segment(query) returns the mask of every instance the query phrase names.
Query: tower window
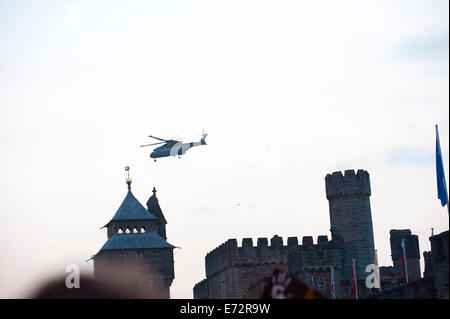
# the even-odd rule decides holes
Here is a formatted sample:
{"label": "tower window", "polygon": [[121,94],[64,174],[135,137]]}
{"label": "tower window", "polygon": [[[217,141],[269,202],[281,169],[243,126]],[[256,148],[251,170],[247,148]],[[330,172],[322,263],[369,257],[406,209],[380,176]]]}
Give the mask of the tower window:
{"label": "tower window", "polygon": [[117,232],[117,233],[122,234],[123,232],[122,228],[119,228]]}
{"label": "tower window", "polygon": [[152,252],[152,256],[154,257],[158,257],[159,256],[159,252],[157,250],[153,250]]}
{"label": "tower window", "polygon": [[144,233],[145,233],[145,227],[141,227],[141,231],[139,232]]}
{"label": "tower window", "polygon": [[130,233],[130,230],[127,226],[125,233],[128,233],[126,234]]}
{"label": "tower window", "polygon": [[138,229],[139,228],[135,227],[134,226],[133,233],[138,233]]}

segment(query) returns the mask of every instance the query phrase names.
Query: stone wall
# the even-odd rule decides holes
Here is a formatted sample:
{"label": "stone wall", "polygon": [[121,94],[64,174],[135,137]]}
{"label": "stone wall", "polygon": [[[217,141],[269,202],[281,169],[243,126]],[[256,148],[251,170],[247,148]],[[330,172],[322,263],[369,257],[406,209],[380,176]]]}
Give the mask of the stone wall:
{"label": "stone wall", "polygon": [[310,285],[312,276],[314,283],[314,288],[326,296],[331,297],[331,269],[333,269],[335,285],[336,297],[340,298],[342,294],[340,283],[342,279],[342,263],[343,259],[342,248],[332,241],[329,241],[327,236],[318,236],[317,244],[314,244],[312,237],[303,237],[303,242],[299,249],[290,253],[288,265],[290,275]]}
{"label": "stone wall", "polygon": [[[297,239],[289,238],[287,245],[283,245],[283,239],[275,235],[270,241],[270,246],[267,238],[258,238],[256,247],[251,238],[244,238],[242,241],[242,246],[238,247],[236,239],[230,239],[206,255],[205,262],[209,298],[248,298],[252,297],[251,288],[259,284],[264,277],[269,277],[275,268],[287,271],[288,252],[298,248],[298,244]],[[200,287],[206,284],[198,284],[194,289],[194,294],[200,295],[199,291],[205,291]]]}
{"label": "stone wall", "polygon": [[194,299],[208,299],[209,297],[209,284],[207,279],[205,279],[195,285],[193,291],[193,295]]}
{"label": "stone wall", "polygon": [[436,295],[433,282],[433,278],[429,277],[407,283],[398,284],[382,290],[380,293],[376,293],[368,296],[368,298],[375,299],[430,299],[435,298]]}
{"label": "stone wall", "polygon": [[102,278],[113,281],[117,279],[113,277],[109,278],[112,267],[127,267],[127,265],[132,265],[141,266],[143,270],[146,274],[146,278],[143,278],[151,288],[153,286],[163,293],[158,297],[166,299],[170,298],[170,293],[169,288],[174,278],[174,270],[173,249],[134,249],[112,250],[104,250],[98,253],[94,258],[94,278]]}
{"label": "stone wall", "polygon": [[276,267],[309,284],[311,275],[315,278],[315,286],[328,296],[330,291],[331,270],[333,266],[335,274],[335,287],[337,295],[341,294],[340,286],[342,265],[342,248],[328,240],[328,236],[318,236],[317,244],[314,244],[312,236],[304,236],[300,246],[297,237],[288,237],[287,245],[283,245],[283,239],[275,235],[269,242],[267,238],[258,238],[256,246],[251,238],[243,238],[241,247],[237,247],[237,240],[232,238],[206,255],[205,261],[207,278],[194,286],[194,298],[258,298],[263,290],[265,283]]}

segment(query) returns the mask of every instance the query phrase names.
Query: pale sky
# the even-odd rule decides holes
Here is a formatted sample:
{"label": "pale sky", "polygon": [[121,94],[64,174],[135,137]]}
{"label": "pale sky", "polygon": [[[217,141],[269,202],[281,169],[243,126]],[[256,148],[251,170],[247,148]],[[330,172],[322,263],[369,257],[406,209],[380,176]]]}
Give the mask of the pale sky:
{"label": "pale sky", "polygon": [[[433,226],[436,233],[448,230],[448,214],[437,198],[435,163],[435,124],[439,124],[445,171],[449,180],[449,1],[130,1],[9,1],[0,1],[0,192],[0,243],[0,298],[23,297],[48,275],[64,275],[67,264],[77,264],[91,274],[92,262],[84,262],[106,242],[106,230],[100,230],[113,216],[126,194],[124,166],[131,165],[132,191],[144,206],[154,185],[167,221],[168,242],[181,248],[175,250],[175,279],[170,290],[173,298],[192,298],[192,287],[205,277],[204,256],[227,239],[270,237],[307,236],[330,235],[328,203],[325,196],[325,174],[338,170],[365,168],[370,174],[372,189],[371,204],[376,247],[381,265],[390,266],[389,230],[410,228],[420,239],[420,253],[430,248],[428,237]],[[204,130],[208,133],[208,145],[189,150],[183,158],[165,158],[155,163],[148,157],[151,149],[138,146],[152,142],[148,135],[170,138],[181,131],[190,136]]]}

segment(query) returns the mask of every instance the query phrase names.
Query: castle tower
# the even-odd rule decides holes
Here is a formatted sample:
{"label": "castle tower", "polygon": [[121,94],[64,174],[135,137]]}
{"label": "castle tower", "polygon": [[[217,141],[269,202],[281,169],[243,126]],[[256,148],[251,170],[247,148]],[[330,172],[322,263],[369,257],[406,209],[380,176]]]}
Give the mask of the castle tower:
{"label": "castle tower", "polygon": [[128,191],[126,196],[119,208],[111,220],[106,224],[108,240],[106,242],[97,254],[93,256],[94,264],[94,277],[100,277],[111,276],[108,270],[114,267],[120,267],[128,265],[134,266],[136,265],[143,269],[145,274],[142,280],[148,284],[148,289],[151,293],[151,297],[168,299],[170,296],[170,286],[174,278],[174,269],[173,250],[175,247],[166,241],[165,232],[165,222],[164,225],[164,236],[161,235],[159,226],[161,222],[159,218],[147,211],[135,197],[131,191],[131,179],[127,179]]}
{"label": "castle tower", "polygon": [[411,281],[416,280],[421,278],[420,262],[420,258],[419,241],[417,235],[412,235],[411,230],[406,229],[404,230],[390,230],[391,257],[393,261],[393,266],[402,273],[402,256],[401,245],[402,239],[405,239],[406,265],[407,263],[408,280]]}
{"label": "castle tower", "polygon": [[371,193],[370,180],[368,172],[360,169],[355,175],[355,170],[346,170],[343,176],[341,171],[328,174],[325,179],[326,189],[326,196],[329,201],[330,218],[332,239],[341,245],[343,249],[342,280],[351,280],[352,263],[352,259],[355,259],[356,265],[357,280],[365,280],[367,274],[364,270],[368,264],[373,264],[374,260],[374,240],[370,201],[369,197]]}

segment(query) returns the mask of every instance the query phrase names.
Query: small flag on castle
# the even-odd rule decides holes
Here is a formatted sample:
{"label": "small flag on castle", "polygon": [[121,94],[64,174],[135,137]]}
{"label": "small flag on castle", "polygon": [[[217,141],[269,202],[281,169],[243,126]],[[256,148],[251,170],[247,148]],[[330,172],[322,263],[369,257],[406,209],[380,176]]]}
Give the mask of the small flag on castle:
{"label": "small flag on castle", "polygon": [[353,295],[355,299],[358,299],[358,292],[357,283],[356,270],[355,259],[352,259],[352,275],[353,291]]}
{"label": "small flag on castle", "polygon": [[331,275],[330,273],[331,279],[331,286],[330,290],[331,296],[332,299],[336,299],[335,289],[334,272],[334,267],[331,267]]}
{"label": "small flag on castle", "polygon": [[440,199],[442,207],[447,206],[450,215],[450,211],[448,203],[448,192],[447,192],[445,176],[443,163],[439,136],[438,127],[436,124],[436,164],[437,184],[438,198]]}
{"label": "small flag on castle", "polygon": [[408,282],[407,263],[406,256],[405,243],[405,239],[402,239],[401,244],[401,248],[402,252],[401,256],[402,260],[402,273],[403,279],[407,284]]}

